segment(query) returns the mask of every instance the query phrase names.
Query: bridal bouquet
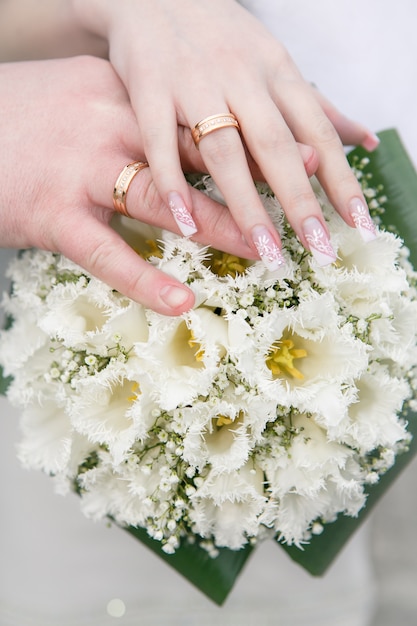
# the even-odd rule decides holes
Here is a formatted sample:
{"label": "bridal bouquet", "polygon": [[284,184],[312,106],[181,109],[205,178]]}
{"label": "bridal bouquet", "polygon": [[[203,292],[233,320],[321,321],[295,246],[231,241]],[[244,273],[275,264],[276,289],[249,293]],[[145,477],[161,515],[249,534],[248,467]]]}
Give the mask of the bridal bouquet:
{"label": "bridal bouquet", "polygon": [[[334,212],[320,186],[313,182],[337,253],[337,263],[321,269],[300,243],[284,219],[278,202],[266,185],[258,185],[260,197],[273,218],[283,240],[286,265],[271,274],[261,262],[249,262],[121,217],[115,225],[141,256],[190,286],[196,297],[195,308],[177,319],[164,317],[123,296],[60,255],[38,250],[24,251],[8,270],[14,288],[3,304],[13,323],[0,337],[0,358],[5,374],[12,377],[7,393],[11,402],[22,409],[19,457],[25,466],[50,473],[59,492],[77,491],[84,514],[95,520],[110,518],[123,527],[143,529],[169,555],[192,543],[215,560],[223,547],[236,552],[267,537],[300,549],[340,515],[356,517],[366,503],[368,486],[376,484],[410,443],[411,437],[402,410],[407,406],[414,410],[413,390],[417,387],[417,305],[416,276],[400,237],[381,228],[376,240],[368,244]],[[377,221],[385,208],[384,191],[366,175],[367,159],[358,158],[354,165]],[[209,195],[218,193],[212,180],[204,176],[195,183]]]}

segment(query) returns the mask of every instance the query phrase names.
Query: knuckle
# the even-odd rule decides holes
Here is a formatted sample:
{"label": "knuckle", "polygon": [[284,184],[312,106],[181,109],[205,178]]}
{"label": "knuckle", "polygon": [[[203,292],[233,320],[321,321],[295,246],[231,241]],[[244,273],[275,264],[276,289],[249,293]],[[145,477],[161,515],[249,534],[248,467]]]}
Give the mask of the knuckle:
{"label": "knuckle", "polygon": [[136,177],[138,182],[134,189],[135,193],[128,197],[127,202],[127,207],[130,214],[134,218],[143,220],[150,224],[161,224],[163,221],[163,216],[165,212],[165,207],[160,193],[148,168],[140,172],[140,177]]}
{"label": "knuckle", "polygon": [[148,123],[141,127],[142,138],[144,146],[146,152],[149,147],[156,148],[154,147],[160,145],[164,138],[164,133],[163,129],[159,125],[152,123]]}
{"label": "knuckle", "polygon": [[242,152],[242,145],[235,129],[221,129],[203,138],[200,144],[200,151],[206,164],[214,166],[221,165],[227,162],[233,162],[236,157]]}
{"label": "knuckle", "polygon": [[158,210],[161,206],[162,202],[159,192],[151,175],[146,177],[147,178],[143,177],[141,184],[139,187],[140,194],[139,199],[139,209],[145,212],[145,215],[147,215],[151,212]]}
{"label": "knuckle", "polygon": [[137,301],[142,301],[143,297],[149,290],[149,285],[146,285],[147,273],[153,270],[138,254],[135,264],[134,271],[121,271],[117,277],[113,269],[117,267],[123,268],[125,264],[124,259],[125,247],[118,249],[106,241],[99,241],[94,243],[89,253],[88,259],[84,264],[94,276],[101,277],[113,276],[113,280],[109,283],[127,296]]}
{"label": "knuckle", "polygon": [[346,166],[341,169],[338,173],[336,182],[333,186],[337,191],[337,197],[347,197],[355,195],[361,195],[361,189],[357,179],[351,170],[347,162],[346,161]]}
{"label": "knuckle", "polygon": [[293,190],[286,203],[285,210],[286,214],[290,213],[292,215],[301,209],[305,212],[305,208],[313,205],[316,209],[316,201],[315,196],[311,188],[310,189],[304,188],[297,188]]}
{"label": "knuckle", "polygon": [[318,118],[314,127],[314,134],[315,138],[318,143],[325,144],[332,143],[338,140],[338,135],[333,125],[328,118],[324,115],[320,114]]}
{"label": "knuckle", "polygon": [[150,269],[150,265],[148,268],[146,262],[138,263],[134,274],[130,275],[126,278],[125,291],[126,295],[137,301],[143,302],[144,296],[147,293],[149,293],[149,286],[150,285],[146,286],[146,274]]}
{"label": "knuckle", "polygon": [[92,274],[97,275],[104,275],[111,262],[114,263],[115,252],[109,244],[107,240],[96,240],[92,245],[89,253],[88,266]]}
{"label": "knuckle", "polygon": [[206,171],[202,169],[203,164],[200,151],[195,149],[194,141],[193,140],[190,129],[183,126],[178,126],[178,142],[182,167],[185,172],[190,171]]}
{"label": "knuckle", "polygon": [[256,139],[256,152],[260,154],[277,154],[278,150],[281,153],[291,150],[294,143],[294,139],[288,128],[277,125],[276,120],[269,122],[267,120],[258,132]]}
{"label": "knuckle", "polygon": [[274,57],[270,57],[271,59],[275,57],[276,61],[275,63],[276,67],[274,74],[274,77],[279,76],[284,78],[293,79],[294,77],[299,78],[299,73],[289,52],[281,43],[275,52]]}

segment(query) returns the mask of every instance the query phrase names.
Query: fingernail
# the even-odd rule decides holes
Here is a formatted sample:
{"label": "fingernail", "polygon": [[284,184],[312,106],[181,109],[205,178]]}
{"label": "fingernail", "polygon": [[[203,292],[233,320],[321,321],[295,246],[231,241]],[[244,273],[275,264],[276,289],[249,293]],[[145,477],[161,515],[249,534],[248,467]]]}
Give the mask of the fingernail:
{"label": "fingernail", "polygon": [[[190,296],[190,292],[188,289],[171,285],[165,285],[160,291],[160,296],[163,302],[170,307],[174,309],[182,306],[189,300]],[[190,303],[190,308],[192,305]]]}
{"label": "fingernail", "polygon": [[303,223],[303,231],[311,253],[317,264],[321,267],[328,265],[336,261],[336,255],[325,230],[320,221],[314,217],[306,219]]}
{"label": "fingernail", "polygon": [[368,208],[365,202],[360,198],[353,198],[350,203],[350,213],[356,228],[365,242],[369,242],[375,239],[377,235],[375,226],[370,216]]}
{"label": "fingernail", "polygon": [[375,134],[371,133],[369,133],[361,144],[363,148],[364,148],[369,152],[371,152],[377,148],[380,142],[379,138]]}
{"label": "fingernail", "polygon": [[181,232],[185,236],[189,236],[197,232],[197,227],[181,196],[176,192],[171,192],[168,196],[168,204],[174,218]]}
{"label": "fingernail", "polygon": [[286,263],[281,251],[268,229],[263,226],[257,226],[252,229],[252,239],[254,244],[261,259],[268,270],[274,271]]}

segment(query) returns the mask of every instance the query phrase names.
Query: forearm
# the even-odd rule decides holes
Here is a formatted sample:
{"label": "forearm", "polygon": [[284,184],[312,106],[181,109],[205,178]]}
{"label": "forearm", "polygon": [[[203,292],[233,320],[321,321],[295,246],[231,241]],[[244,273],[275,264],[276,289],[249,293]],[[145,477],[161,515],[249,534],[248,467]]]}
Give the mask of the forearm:
{"label": "forearm", "polygon": [[107,56],[107,41],[82,26],[73,8],[73,0],[0,0],[0,61],[15,61],[73,56],[83,54],[90,54],[103,57]]}

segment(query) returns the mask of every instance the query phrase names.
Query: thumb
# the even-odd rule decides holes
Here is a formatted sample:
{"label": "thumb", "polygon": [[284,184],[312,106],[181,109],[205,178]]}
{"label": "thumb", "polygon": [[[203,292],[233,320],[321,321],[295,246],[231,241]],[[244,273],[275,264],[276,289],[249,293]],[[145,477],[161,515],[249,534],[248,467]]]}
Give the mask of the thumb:
{"label": "thumb", "polygon": [[[99,218],[92,214],[84,211],[79,216],[75,210],[71,215],[71,223],[66,226],[64,236],[56,239],[57,246],[62,254],[85,269],[97,278],[105,282],[113,288],[135,301],[164,315],[176,316],[190,309],[194,303],[194,294],[190,289],[172,277],[157,269],[137,254],[110,225],[102,222]],[[77,226],[82,219],[82,230]]]}

